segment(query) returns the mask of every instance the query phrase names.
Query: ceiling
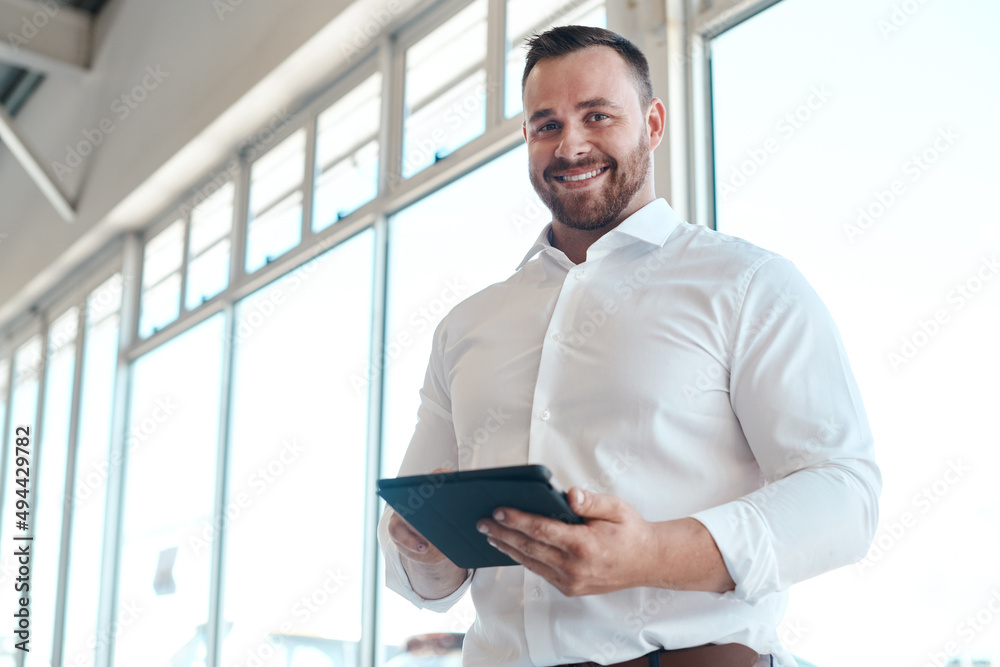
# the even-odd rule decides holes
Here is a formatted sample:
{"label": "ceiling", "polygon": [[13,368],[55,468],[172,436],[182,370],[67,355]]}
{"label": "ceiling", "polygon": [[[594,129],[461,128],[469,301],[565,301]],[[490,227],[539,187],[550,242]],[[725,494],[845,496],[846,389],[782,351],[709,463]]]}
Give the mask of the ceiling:
{"label": "ceiling", "polygon": [[[44,79],[44,74],[0,62],[0,103],[11,117],[16,115]],[[61,4],[80,9],[96,16],[108,0],[70,0]]]}

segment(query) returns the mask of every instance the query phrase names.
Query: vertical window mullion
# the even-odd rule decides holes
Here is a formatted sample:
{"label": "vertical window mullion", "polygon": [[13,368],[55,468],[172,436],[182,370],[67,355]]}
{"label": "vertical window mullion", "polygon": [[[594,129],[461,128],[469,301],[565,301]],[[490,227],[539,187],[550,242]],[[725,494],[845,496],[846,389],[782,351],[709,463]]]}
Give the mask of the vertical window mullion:
{"label": "vertical window mullion", "polygon": [[214,667],[221,664],[222,611],[223,605],[222,599],[224,574],[223,570],[226,529],[224,522],[228,490],[228,462],[234,351],[235,345],[235,306],[231,302],[226,305],[224,312],[224,337],[221,376],[215,507],[213,513],[214,536],[209,587],[209,611],[207,623],[207,666]]}
{"label": "vertical window mullion", "polygon": [[113,656],[113,631],[116,615],[122,526],[124,478],[127,439],[129,386],[131,377],[130,366],[125,353],[138,336],[139,309],[142,280],[143,247],[137,235],[131,233],[124,241],[122,278],[123,294],[119,325],[119,343],[112,403],[111,441],[109,445],[109,461],[106,491],[103,552],[101,561],[100,602],[98,613],[98,634],[94,667],[110,667]]}
{"label": "vertical window mullion", "polygon": [[489,0],[487,16],[487,49],[485,66],[486,70],[486,127],[487,131],[504,121],[505,80],[506,38],[506,0]]}
{"label": "vertical window mullion", "polygon": [[399,47],[398,40],[388,34],[382,40],[379,50],[379,66],[383,74],[381,118],[379,135],[380,145],[380,161],[379,196],[390,194],[397,188],[402,178],[404,79],[405,67],[404,50]]}
{"label": "vertical window mullion", "polygon": [[377,532],[380,502],[376,493],[377,481],[381,472],[381,449],[383,410],[384,350],[385,332],[386,290],[388,271],[388,223],[385,215],[380,215],[374,223],[375,241],[373,264],[372,321],[369,365],[378,371],[369,373],[369,411],[365,490],[364,579],[362,591],[362,634],[361,667],[372,667],[383,663],[380,635],[378,625],[378,601],[384,591],[378,584],[378,574],[381,556],[377,544]]}
{"label": "vertical window mullion", "polygon": [[304,246],[311,243],[314,235],[313,228],[313,212],[315,181],[317,173],[316,162],[317,121],[316,115],[311,115],[306,125],[306,142],[304,154],[305,168],[304,167],[302,188],[303,196],[301,223],[301,237],[300,244]]}
{"label": "vertical window mullion", "polygon": [[53,629],[54,647],[52,662],[56,665],[63,664],[63,638],[65,630],[65,615],[68,586],[69,553],[74,503],[69,500],[73,493],[73,483],[76,473],[76,459],[79,434],[80,411],[87,325],[87,301],[86,296],[79,309],[75,345],[74,374],[69,425],[68,429],[66,471],[63,498],[67,499],[64,504],[57,578],[57,595],[55,607],[55,625]]}
{"label": "vertical window mullion", "polygon": [[245,264],[246,242],[249,219],[250,166],[245,157],[240,157],[240,169],[234,179],[235,193],[234,192],[233,224],[231,234],[231,249],[230,286],[239,286],[246,280]]}
{"label": "vertical window mullion", "polygon": [[178,319],[188,312],[186,307],[186,303],[188,284],[188,272],[190,261],[189,255],[190,251],[191,225],[191,211],[188,211],[184,218],[183,229],[184,229],[181,262],[180,268],[181,276],[179,300]]}

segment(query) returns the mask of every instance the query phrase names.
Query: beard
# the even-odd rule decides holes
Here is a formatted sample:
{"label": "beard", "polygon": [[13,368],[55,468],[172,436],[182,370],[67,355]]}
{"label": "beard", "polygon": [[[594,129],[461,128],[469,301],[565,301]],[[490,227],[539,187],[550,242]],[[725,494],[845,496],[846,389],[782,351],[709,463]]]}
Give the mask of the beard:
{"label": "beard", "polygon": [[[620,222],[618,218],[647,181],[650,160],[647,137],[641,136],[634,150],[625,155],[621,163],[605,154],[592,155],[577,164],[560,158],[547,167],[540,178],[529,168],[529,178],[535,191],[557,221],[572,229],[588,231],[601,229],[613,223]],[[582,167],[607,165],[606,182],[599,191],[559,191],[559,186],[552,173]]]}

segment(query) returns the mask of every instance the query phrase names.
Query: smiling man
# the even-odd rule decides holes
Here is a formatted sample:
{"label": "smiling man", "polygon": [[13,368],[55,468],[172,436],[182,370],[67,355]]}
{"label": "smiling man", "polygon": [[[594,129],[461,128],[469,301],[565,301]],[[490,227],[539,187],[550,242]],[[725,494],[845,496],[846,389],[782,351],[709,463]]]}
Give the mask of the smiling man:
{"label": "smiling man", "polygon": [[[522,83],[530,180],[553,217],[512,277],[459,303],[437,328],[414,435],[399,474],[541,463],[549,467],[586,523],[574,526],[502,507],[478,528],[521,566],[472,571],[457,567],[390,509],[383,517],[378,534],[386,556],[387,584],[422,608],[446,611],[470,586],[478,616],[464,643],[463,664],[495,667],[545,665],[711,666],[796,665],[776,635],[791,584],[863,558],[875,531],[881,482],[864,409],[835,326],[820,300],[790,262],[757,246],[681,221],[653,189],[653,153],[664,132],[665,106],[653,96],[646,59],[632,43],[607,30],[568,25],[532,38]],[[506,417],[484,443],[471,437],[490,414]]]}

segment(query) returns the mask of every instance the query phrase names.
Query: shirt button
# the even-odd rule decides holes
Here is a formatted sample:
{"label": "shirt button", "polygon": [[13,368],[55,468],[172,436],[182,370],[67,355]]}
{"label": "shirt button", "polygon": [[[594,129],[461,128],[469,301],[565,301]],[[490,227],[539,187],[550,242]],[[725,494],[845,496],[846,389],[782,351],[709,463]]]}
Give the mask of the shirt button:
{"label": "shirt button", "polygon": [[540,411],[539,416],[542,421],[548,421],[548,420],[550,416],[550,412],[547,409]]}
{"label": "shirt button", "polygon": [[532,598],[537,599],[541,598],[541,593],[540,588],[536,587],[532,589],[531,594]]}
{"label": "shirt button", "polygon": [[582,270],[575,274],[575,279],[579,280],[583,279],[586,273],[586,271]]}

